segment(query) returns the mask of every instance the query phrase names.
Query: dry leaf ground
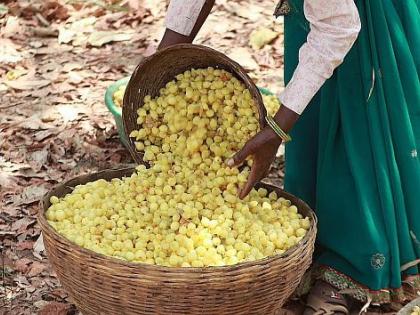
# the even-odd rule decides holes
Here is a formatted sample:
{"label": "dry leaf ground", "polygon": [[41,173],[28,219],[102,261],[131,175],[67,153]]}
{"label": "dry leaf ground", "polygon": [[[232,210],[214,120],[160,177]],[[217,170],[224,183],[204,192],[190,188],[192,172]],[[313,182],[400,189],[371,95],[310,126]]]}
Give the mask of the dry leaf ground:
{"label": "dry leaf ground", "polygon": [[[130,74],[141,59],[153,52],[161,35],[167,1],[143,0],[118,1],[112,0],[86,1],[44,0],[9,0],[0,2],[0,198],[1,202],[0,223],[0,314],[77,314],[66,293],[61,287],[46,259],[39,228],[36,222],[38,202],[42,195],[55,184],[81,174],[107,168],[126,165],[132,162],[127,152],[119,141],[113,119],[103,103],[105,90],[112,82]],[[196,41],[216,48],[236,59],[246,67],[259,86],[267,87],[277,94],[283,87],[283,40],[282,23],[272,19],[275,2],[266,0],[230,1],[220,0]],[[259,50],[251,49],[250,33],[260,27],[271,29],[269,43]],[[283,162],[281,156],[269,178],[272,182],[281,183]]]}

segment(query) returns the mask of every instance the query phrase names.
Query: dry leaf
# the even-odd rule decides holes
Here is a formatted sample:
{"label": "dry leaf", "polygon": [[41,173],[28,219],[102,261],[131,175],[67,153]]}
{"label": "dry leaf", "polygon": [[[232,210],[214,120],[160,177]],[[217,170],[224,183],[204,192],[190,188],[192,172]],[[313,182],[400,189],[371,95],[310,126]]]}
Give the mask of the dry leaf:
{"label": "dry leaf", "polygon": [[97,19],[94,15],[86,18],[78,20],[70,24],[62,25],[58,28],[59,33],[58,37],[58,41],[60,44],[65,43],[65,44],[69,43],[73,41],[73,44],[77,46],[86,42],[87,37],[85,33],[89,33],[94,32],[93,25],[96,23]]}
{"label": "dry leaf", "polygon": [[[61,74],[61,72],[57,69],[52,71],[46,72],[45,71],[42,75],[42,79],[43,78],[52,82],[53,83],[61,80],[60,76]],[[54,89],[49,89],[52,90]],[[48,91],[51,92],[53,91]]]}
{"label": "dry leaf", "polygon": [[3,92],[8,90],[8,86],[6,84],[0,83],[0,92]]}
{"label": "dry leaf", "polygon": [[76,35],[77,33],[74,31],[70,29],[68,29],[64,26],[60,26],[59,28],[58,43],[62,44],[66,44],[71,42]]}
{"label": "dry leaf", "polygon": [[136,11],[138,11],[140,7],[140,0],[129,0],[127,1],[130,8]]}
{"label": "dry leaf", "polygon": [[28,44],[33,48],[38,49],[42,47],[44,44],[43,42],[39,41],[32,41]]}
{"label": "dry leaf", "polygon": [[93,30],[92,26],[96,23],[97,19],[95,16],[90,16],[79,20],[77,20],[71,24],[70,25],[70,29],[71,29],[76,32],[88,32]]}
{"label": "dry leaf", "polygon": [[275,32],[270,29],[263,27],[252,32],[250,36],[250,44],[253,49],[260,49],[266,45],[270,43],[276,38],[278,37],[279,33]]}
{"label": "dry leaf", "polygon": [[25,119],[20,123],[19,124],[20,127],[27,129],[35,130],[46,129],[49,127],[48,125],[43,123],[38,115],[34,115]]}
{"label": "dry leaf", "polygon": [[18,260],[17,260],[14,265],[14,269],[19,272],[24,273],[26,273],[29,268],[29,265],[32,261],[27,258],[23,258]]}
{"label": "dry leaf", "polygon": [[29,226],[30,226],[36,222],[36,219],[27,217],[22,218],[12,223],[11,229],[12,231],[16,231],[18,234],[21,233],[25,232]]}
{"label": "dry leaf", "polygon": [[48,129],[36,132],[35,137],[34,135],[34,140],[38,142],[42,141],[47,138],[53,135],[57,135],[59,132],[63,130],[63,128],[52,128]]}
{"label": "dry leaf", "polygon": [[5,38],[9,38],[18,33],[21,29],[21,25],[20,25],[18,17],[14,16],[8,16],[6,21],[6,25],[1,29],[0,34],[1,35]]}
{"label": "dry leaf", "polygon": [[43,98],[49,95],[52,91],[49,89],[44,88],[46,89],[41,89],[35,90],[30,93],[31,96],[38,98]]}
{"label": "dry leaf", "polygon": [[63,303],[54,302],[50,302],[50,303],[42,305],[42,309],[38,312],[38,315],[67,315],[71,313],[72,309],[72,305]]}
{"label": "dry leaf", "polygon": [[26,75],[16,80],[9,81],[5,81],[5,84],[14,89],[19,90],[32,90],[41,88],[47,86],[51,83],[49,80],[33,79],[25,79]]}
{"label": "dry leaf", "polygon": [[43,15],[49,20],[66,20],[69,16],[67,8],[56,1],[49,1],[43,5]]}
{"label": "dry leaf", "polygon": [[74,46],[86,46],[88,38],[88,35],[84,33],[77,33],[77,36],[73,39],[72,44]]}
{"label": "dry leaf", "polygon": [[68,80],[69,82],[77,85],[84,81],[84,77],[79,74],[78,72],[70,71],[68,74]]}
{"label": "dry leaf", "polygon": [[47,165],[48,161],[49,152],[48,151],[48,147],[46,147],[42,150],[40,150],[29,153],[27,159],[28,162],[35,171],[39,171],[42,167]]}
{"label": "dry leaf", "polygon": [[98,31],[100,32],[95,32],[90,35],[88,39],[88,43],[93,46],[99,47],[107,43],[118,41],[126,41],[131,39],[133,35],[133,33],[132,32],[128,33],[117,32],[103,31]]}
{"label": "dry leaf", "polygon": [[22,60],[25,56],[23,52],[19,52],[18,50],[19,46],[14,43],[11,40],[4,38],[1,39],[0,52],[0,63],[8,64],[9,63],[16,63]]}
{"label": "dry leaf", "polygon": [[0,188],[3,189],[9,188],[16,187],[17,183],[16,179],[11,175],[3,171],[0,171]]}
{"label": "dry leaf", "polygon": [[32,249],[34,244],[34,242],[32,241],[23,241],[25,242],[20,242],[16,245],[16,249],[19,250],[23,250]]}
{"label": "dry leaf", "polygon": [[35,50],[34,53],[36,55],[40,55],[57,54],[57,52],[64,53],[70,51],[74,49],[73,47],[60,45],[59,43],[56,43],[56,45],[50,45],[47,47],[43,47]]}
{"label": "dry leaf", "polygon": [[36,261],[34,261],[31,266],[29,271],[27,274],[28,277],[32,277],[37,276],[41,273],[46,269],[46,266],[43,264]]}
{"label": "dry leaf", "polygon": [[261,13],[263,9],[262,10],[261,6],[257,6],[252,4],[242,5],[236,2],[232,1],[228,1],[223,5],[228,8],[228,10],[240,17],[247,19],[249,21],[256,21],[263,16]]}
{"label": "dry leaf", "polygon": [[248,70],[253,70],[258,69],[258,65],[250,53],[247,48],[242,47],[238,47],[231,50],[229,57],[240,64],[243,67]]}
{"label": "dry leaf", "polygon": [[254,9],[254,10],[250,7],[245,7],[241,6],[235,13],[239,16],[252,21],[256,21],[261,16],[258,11]]}
{"label": "dry leaf", "polygon": [[233,28],[231,23],[227,23],[223,21],[223,22],[215,24],[212,28],[212,26],[208,26],[215,32],[223,35],[226,33],[233,30],[235,28]]}
{"label": "dry leaf", "polygon": [[[51,303],[49,302],[44,300],[40,300],[33,303],[33,304],[36,308],[41,309],[45,307]],[[52,315],[52,313],[44,313],[44,315]],[[38,315],[40,314],[38,311]]]}
{"label": "dry leaf", "polygon": [[146,0],[142,0],[142,7],[147,10],[151,12],[152,16],[157,17],[162,10],[162,8],[165,9],[165,8],[168,3],[164,3],[167,1]]}
{"label": "dry leaf", "polygon": [[282,143],[279,148],[277,152],[276,157],[279,157],[284,156],[285,152],[285,148],[284,143]]}
{"label": "dry leaf", "polygon": [[66,63],[63,68],[62,70],[65,72],[70,72],[70,71],[78,69],[82,69],[83,67],[84,66],[79,63]]}
{"label": "dry leaf", "polygon": [[41,252],[42,254],[45,250],[43,238],[43,234],[41,233],[34,245],[33,248],[33,255],[40,260],[42,260]]}
{"label": "dry leaf", "polygon": [[65,122],[73,121],[77,119],[79,115],[79,113],[85,113],[86,111],[86,106],[83,104],[72,104],[70,105],[59,105],[55,107],[55,108]]}
{"label": "dry leaf", "polygon": [[13,200],[13,204],[16,206],[27,204],[31,204],[32,203],[40,200],[40,199],[48,190],[45,186],[41,185],[34,185],[32,186],[26,187],[23,192],[19,195],[18,196],[14,196]]}

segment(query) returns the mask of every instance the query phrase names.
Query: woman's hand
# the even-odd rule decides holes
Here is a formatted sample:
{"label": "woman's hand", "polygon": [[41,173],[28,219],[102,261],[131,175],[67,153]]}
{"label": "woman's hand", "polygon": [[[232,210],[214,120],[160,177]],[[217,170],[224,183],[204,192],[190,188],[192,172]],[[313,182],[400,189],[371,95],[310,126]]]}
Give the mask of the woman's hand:
{"label": "woman's hand", "polygon": [[[238,166],[244,162],[248,156],[252,156],[253,162],[248,180],[239,193],[239,197],[242,199],[246,197],[255,185],[255,184],[268,175],[270,167],[276,156],[277,151],[282,141],[278,135],[269,127],[267,126],[247,142],[243,148],[227,161],[227,165],[230,167]],[[273,118],[281,129],[287,133],[288,133],[299,118],[299,115],[286,107],[287,106],[282,105],[279,110]]]}
{"label": "woman's hand", "polygon": [[240,191],[239,196],[241,199],[245,198],[255,185],[255,184],[268,175],[270,167],[276,156],[277,151],[281,143],[281,139],[274,132],[270,127],[265,127],[265,128],[248,141],[243,148],[227,161],[228,167],[238,166],[244,162],[248,156],[253,156],[253,162],[247,183],[245,185]]}

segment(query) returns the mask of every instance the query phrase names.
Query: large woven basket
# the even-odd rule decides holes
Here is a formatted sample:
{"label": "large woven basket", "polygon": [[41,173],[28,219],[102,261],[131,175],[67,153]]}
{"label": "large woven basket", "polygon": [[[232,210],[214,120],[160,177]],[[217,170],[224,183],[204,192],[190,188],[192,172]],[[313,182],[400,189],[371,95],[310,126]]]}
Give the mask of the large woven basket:
{"label": "large woven basket", "polygon": [[39,214],[39,221],[44,237],[44,241],[49,260],[55,270],[60,281],[64,288],[84,315],[112,315],[131,314],[150,315],[161,314],[196,315],[200,314],[209,315],[272,315],[276,313],[289,296],[293,293],[311,262],[316,232],[316,218],[312,210],[301,200],[273,186],[259,184],[271,191],[276,191],[278,195],[290,200],[297,206],[300,213],[311,218],[311,227],[304,239],[297,245],[283,254],[256,261],[231,266],[200,268],[173,268],[131,263],[104,256],[82,248],[59,235],[47,222],[45,213],[50,205],[49,198],[54,195],[60,197],[71,192],[76,185],[102,179],[120,178],[131,174],[134,169],[124,169],[120,170],[109,170],[89,175],[81,176],[57,186],[44,197]]}
{"label": "large woven basket", "polygon": [[[189,44],[179,44],[162,50],[149,57],[144,59],[137,67],[131,77],[127,85],[123,101],[123,111],[122,115],[125,132],[128,136],[134,130],[138,130],[137,117],[137,110],[144,105],[144,96],[149,95],[155,97],[159,94],[159,90],[166,85],[169,81],[174,80],[177,75],[193,68],[197,69],[211,67],[227,70],[243,82],[252,95],[256,106],[255,110],[259,120],[260,126],[265,126],[265,120],[266,112],[260,92],[254,83],[240,65],[221,53],[205,46]],[[130,152],[137,163],[142,162],[143,154],[136,151],[134,142],[131,137],[128,142]]]}
{"label": "large woven basket", "polygon": [[411,315],[415,306],[419,306],[420,308],[420,297],[417,298],[406,305],[396,314],[398,315]]}

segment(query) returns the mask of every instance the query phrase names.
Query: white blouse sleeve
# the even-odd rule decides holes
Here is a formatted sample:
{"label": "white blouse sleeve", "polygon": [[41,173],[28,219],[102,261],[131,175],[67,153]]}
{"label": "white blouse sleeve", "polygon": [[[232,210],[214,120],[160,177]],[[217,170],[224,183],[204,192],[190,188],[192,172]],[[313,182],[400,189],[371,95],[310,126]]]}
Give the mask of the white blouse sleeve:
{"label": "white blouse sleeve", "polygon": [[[280,96],[281,103],[300,115],[327,79],[331,77],[336,67],[340,65],[355,41],[361,28],[359,15],[354,0],[304,0],[304,13],[311,26],[306,42],[299,51],[299,62],[292,78]],[[166,27],[182,35],[190,35],[206,0],[171,0],[166,17]]]}
{"label": "white blouse sleeve", "polygon": [[192,31],[200,13],[206,1],[207,0],[171,0],[167,11],[165,23],[167,28],[173,31],[186,36],[190,35]]}
{"label": "white blouse sleeve", "polygon": [[288,83],[280,97],[281,102],[288,108],[299,114],[301,114],[306,107],[325,82],[325,81],[331,77],[336,67],[340,65],[354,43],[360,31],[361,27],[360,19],[357,8],[353,0],[305,0],[304,5],[304,13],[306,18],[310,24],[310,31],[307,38],[307,42],[302,46],[299,52],[299,63],[290,82]]}

